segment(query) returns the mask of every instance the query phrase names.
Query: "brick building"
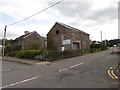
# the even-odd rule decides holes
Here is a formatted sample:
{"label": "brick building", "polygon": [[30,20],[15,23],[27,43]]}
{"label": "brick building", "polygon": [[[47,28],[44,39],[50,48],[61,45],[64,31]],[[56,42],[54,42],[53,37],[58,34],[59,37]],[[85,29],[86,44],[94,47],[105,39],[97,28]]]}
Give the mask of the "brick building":
{"label": "brick building", "polygon": [[27,49],[36,48],[37,50],[37,48],[41,49],[42,48],[46,48],[47,46],[47,42],[46,44],[47,41],[45,37],[41,37],[36,31],[33,32],[25,31],[24,35],[21,36],[15,39],[12,43],[13,47],[14,46],[20,45],[22,48],[23,49]]}
{"label": "brick building", "polygon": [[84,50],[88,50],[90,48],[89,45],[90,41],[89,40],[89,34],[86,33],[80,30],[64,24],[63,23],[59,23],[57,21],[48,33],[47,36],[47,46],[49,50],[56,50],[60,51],[69,50],[82,50],[80,49]]}

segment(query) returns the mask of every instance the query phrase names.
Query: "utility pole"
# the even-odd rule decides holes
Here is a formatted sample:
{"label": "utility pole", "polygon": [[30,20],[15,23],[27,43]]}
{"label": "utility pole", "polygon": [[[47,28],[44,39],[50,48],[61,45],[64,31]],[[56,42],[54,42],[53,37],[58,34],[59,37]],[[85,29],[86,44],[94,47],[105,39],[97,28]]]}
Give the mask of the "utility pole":
{"label": "utility pole", "polygon": [[102,37],[102,31],[100,31],[101,39],[101,46],[103,50],[103,48]]}
{"label": "utility pole", "polygon": [[105,40],[105,46],[107,46],[106,35],[104,32]]}
{"label": "utility pole", "polygon": [[4,34],[3,45],[3,52],[2,56],[4,57],[5,48],[5,44],[6,34],[7,25],[6,25],[4,30]]}

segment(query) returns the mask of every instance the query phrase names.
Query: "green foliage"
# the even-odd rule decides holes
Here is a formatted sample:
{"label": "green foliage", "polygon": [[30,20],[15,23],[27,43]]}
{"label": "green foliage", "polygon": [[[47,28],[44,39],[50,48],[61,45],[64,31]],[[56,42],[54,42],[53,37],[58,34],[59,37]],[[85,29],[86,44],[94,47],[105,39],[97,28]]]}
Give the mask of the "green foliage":
{"label": "green foliage", "polygon": [[106,50],[107,48],[106,44],[105,46],[104,44],[102,47],[102,50]]}
{"label": "green foliage", "polygon": [[49,35],[47,39],[47,49],[50,50],[57,50],[56,46],[52,43],[54,43],[51,35]]}
{"label": "green foliage", "polygon": [[15,47],[13,46],[6,46],[5,49],[5,55],[13,51],[17,51],[15,50],[20,51],[21,50],[21,46],[20,45],[16,46]]}
{"label": "green foliage", "polygon": [[11,52],[6,55],[12,57],[17,57],[17,56],[19,53],[19,51],[15,50],[16,51],[11,51]]}
{"label": "green foliage", "polygon": [[100,48],[102,47],[101,44],[91,44],[90,47],[91,49]]}
{"label": "green foliage", "polygon": [[112,47],[114,45],[118,45],[116,44],[120,43],[120,39],[113,39],[115,40],[110,40],[107,42],[107,46]]}
{"label": "green foliage", "polygon": [[41,54],[44,50],[21,50],[18,55],[19,58],[30,59],[34,58],[36,56]]}

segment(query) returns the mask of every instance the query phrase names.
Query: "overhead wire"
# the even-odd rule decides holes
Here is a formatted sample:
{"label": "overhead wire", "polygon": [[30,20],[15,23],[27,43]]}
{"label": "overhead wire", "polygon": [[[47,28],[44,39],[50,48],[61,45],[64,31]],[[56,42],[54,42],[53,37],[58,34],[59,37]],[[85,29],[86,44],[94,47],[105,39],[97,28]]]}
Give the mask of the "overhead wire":
{"label": "overhead wire", "polygon": [[40,11],[32,15],[21,20],[7,25],[7,26],[12,25],[14,25],[26,20],[35,16],[49,9],[50,8],[51,8],[58,4],[62,2],[64,0],[60,0],[62,1],[59,1],[56,3]]}

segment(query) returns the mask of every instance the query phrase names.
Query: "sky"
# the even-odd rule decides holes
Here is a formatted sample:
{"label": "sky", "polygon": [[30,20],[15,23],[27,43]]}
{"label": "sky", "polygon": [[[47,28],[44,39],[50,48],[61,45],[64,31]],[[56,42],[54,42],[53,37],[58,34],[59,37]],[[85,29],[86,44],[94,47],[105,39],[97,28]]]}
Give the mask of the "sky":
{"label": "sky", "polygon": [[90,39],[92,40],[101,41],[100,32],[101,30],[102,32],[102,38],[103,40],[108,39],[106,40],[117,39],[118,37],[118,1],[120,0],[63,0],[62,2],[55,6],[33,17],[29,19],[14,25],[9,25],[10,24],[11,24],[18,21],[30,16],[46,8],[59,1],[61,0],[0,0],[0,38],[3,38],[3,34],[5,25],[8,25],[7,27],[7,31],[6,38],[9,39],[14,39],[24,34],[24,31],[30,31],[30,32],[34,31],[38,32],[41,36],[46,36],[46,35],[55,23],[56,22],[60,22],[71,26],[81,30],[89,34],[90,34]]}

